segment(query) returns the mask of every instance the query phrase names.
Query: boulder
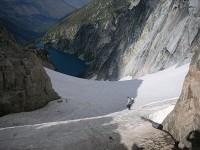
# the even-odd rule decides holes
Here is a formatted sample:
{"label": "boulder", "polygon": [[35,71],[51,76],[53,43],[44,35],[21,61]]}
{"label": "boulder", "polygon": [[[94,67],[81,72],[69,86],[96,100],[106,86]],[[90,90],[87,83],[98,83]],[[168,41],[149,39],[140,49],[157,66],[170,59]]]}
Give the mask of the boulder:
{"label": "boulder", "polygon": [[48,103],[49,101],[54,100],[59,98],[56,92],[52,88],[51,82],[43,67],[41,62],[35,54],[28,50],[23,49],[18,45],[13,36],[6,31],[0,27],[0,116],[2,116],[10,113],[14,113],[26,111],[31,111],[42,107]]}

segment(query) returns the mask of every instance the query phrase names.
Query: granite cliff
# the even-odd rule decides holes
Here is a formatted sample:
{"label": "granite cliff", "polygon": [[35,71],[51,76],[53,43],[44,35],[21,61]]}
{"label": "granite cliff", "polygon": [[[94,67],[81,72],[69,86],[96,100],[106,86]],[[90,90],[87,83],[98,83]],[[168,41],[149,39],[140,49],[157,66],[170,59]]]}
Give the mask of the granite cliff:
{"label": "granite cliff", "polygon": [[193,52],[197,44],[200,40],[199,25],[200,27],[199,8],[199,0],[125,0],[121,1],[109,0],[94,0],[87,6],[69,16],[65,21],[48,32],[43,39],[43,42],[51,42],[52,46],[68,53],[73,53],[83,59],[89,64],[89,68],[85,76],[88,78],[96,76],[98,80],[102,79],[117,80],[125,76],[138,77],[149,73],[153,73],[164,69],[176,64],[181,65],[187,62],[190,62]]}
{"label": "granite cliff", "polygon": [[42,107],[50,101],[59,98],[52,88],[51,82],[42,65],[42,63],[39,59],[34,53],[29,50],[21,48],[17,43],[12,35],[5,30],[1,28],[0,31],[0,116],[5,115],[10,113],[14,113],[26,111],[31,111]]}
{"label": "granite cliff", "polygon": [[185,147],[196,150],[200,149],[200,46],[195,53],[191,62],[189,71],[185,79],[184,85],[182,91],[182,93],[174,109],[163,122],[164,128],[164,130],[167,130],[176,140],[180,142],[179,148],[180,147],[181,148]]}

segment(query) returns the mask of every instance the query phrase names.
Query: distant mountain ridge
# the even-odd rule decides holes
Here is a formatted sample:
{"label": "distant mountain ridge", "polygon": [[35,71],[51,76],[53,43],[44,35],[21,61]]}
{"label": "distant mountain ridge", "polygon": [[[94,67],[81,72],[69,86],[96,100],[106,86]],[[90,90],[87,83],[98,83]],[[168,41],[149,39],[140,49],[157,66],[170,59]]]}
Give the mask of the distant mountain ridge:
{"label": "distant mountain ridge", "polygon": [[76,8],[67,3],[63,0],[31,0],[1,0],[0,3],[0,26],[7,28],[7,30],[11,31],[21,43],[25,43],[28,41],[32,40],[41,35],[51,26],[55,23],[60,19],[65,16],[76,10]]}

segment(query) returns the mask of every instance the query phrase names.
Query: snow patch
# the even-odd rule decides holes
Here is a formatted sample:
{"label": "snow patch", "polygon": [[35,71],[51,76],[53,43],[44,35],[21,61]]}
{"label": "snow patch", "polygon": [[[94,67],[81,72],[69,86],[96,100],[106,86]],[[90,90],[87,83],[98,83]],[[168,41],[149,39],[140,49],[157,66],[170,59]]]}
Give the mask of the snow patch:
{"label": "snow patch", "polygon": [[130,0],[130,4],[131,3],[129,7],[130,11],[132,9],[139,4],[140,0]]}
{"label": "snow patch", "polygon": [[84,54],[83,54],[78,57],[78,58],[84,61]]}
{"label": "snow patch", "polygon": [[[51,79],[53,88],[63,99],[51,102],[43,108],[35,111],[7,115],[0,118],[0,149],[59,149],[61,150],[67,147],[71,148],[72,144],[75,144],[76,149],[83,149],[81,143],[87,145],[87,144],[91,145],[91,139],[95,139],[98,143],[101,138],[104,142],[109,136],[116,137],[115,134],[118,133],[121,140],[120,142],[125,144],[125,146],[132,145],[132,136],[139,137],[139,132],[143,130],[150,131],[150,124],[141,119],[141,116],[145,116],[157,123],[161,123],[164,119],[174,108],[174,102],[169,100],[177,97],[180,95],[184,79],[190,65],[188,64],[178,68],[174,66],[168,69],[154,74],[150,74],[138,79],[135,79],[127,81],[96,81],[77,78],[69,76],[53,71],[49,69],[45,69]],[[130,111],[126,109],[127,96],[134,97],[136,101]],[[160,103],[168,100],[166,105]],[[141,107],[148,104],[148,107]],[[154,130],[159,132],[159,130]]]}
{"label": "snow patch", "polygon": [[162,110],[160,110],[150,115],[149,114],[149,119],[157,123],[161,124],[170,112],[174,109],[175,105],[172,105]]}
{"label": "snow patch", "polygon": [[[146,105],[151,104],[151,106],[157,105],[158,102],[178,97],[181,93],[182,88],[185,76],[187,73],[189,68],[189,64],[185,65],[177,68],[174,66],[165,70],[158,72],[154,74],[150,74],[138,79],[134,79],[126,81],[96,81],[77,78],[56,72],[49,69],[45,69],[51,79],[53,89],[62,97],[63,101],[61,104],[56,101],[50,103],[45,107],[36,111],[19,113],[20,114],[11,114],[0,118],[0,127],[5,127],[19,125],[37,124],[51,122],[55,122],[60,121],[81,119],[101,116],[117,112],[123,112],[127,113],[126,102],[127,104],[127,96],[134,97],[135,101],[134,105],[132,106],[132,110],[137,110],[142,108]],[[64,100],[67,99],[67,102]]]}
{"label": "snow patch", "polygon": [[90,80],[96,80],[97,79],[97,75],[93,76],[95,77],[90,78]]}
{"label": "snow patch", "polygon": [[132,80],[132,76],[127,76],[122,78],[118,81],[121,81]]}

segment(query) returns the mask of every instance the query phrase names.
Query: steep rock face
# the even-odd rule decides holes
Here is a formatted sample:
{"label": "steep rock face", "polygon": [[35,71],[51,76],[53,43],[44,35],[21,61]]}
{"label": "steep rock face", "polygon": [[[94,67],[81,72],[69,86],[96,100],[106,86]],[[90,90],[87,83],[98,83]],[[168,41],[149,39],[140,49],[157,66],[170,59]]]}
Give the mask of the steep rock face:
{"label": "steep rock face", "polygon": [[[52,45],[59,49],[64,49],[64,51],[77,54],[79,56],[83,56],[84,60],[90,64],[87,76],[92,76],[98,74],[99,79],[104,77],[100,77],[106,73],[104,78],[116,79],[118,75],[117,70],[110,71],[106,68],[108,67],[116,61],[116,64],[112,65],[117,67],[117,63],[120,60],[121,56],[124,52],[127,45],[127,41],[131,36],[135,36],[132,40],[137,40],[142,31],[144,24],[155,7],[152,1],[148,1],[148,2],[144,0],[133,3],[133,6],[138,5],[130,10],[129,8],[131,4],[129,0],[121,1],[117,1],[111,0],[107,1],[103,0],[99,1],[96,0],[91,2],[88,6],[82,9],[71,16],[63,23],[58,27],[51,32],[47,34],[44,40],[47,41],[52,40]],[[132,33],[137,30],[138,34],[134,34]],[[154,2],[155,4],[158,0]],[[100,72],[104,72],[103,74]]]}
{"label": "steep rock face", "polygon": [[132,45],[133,48],[130,47],[130,52],[128,51],[124,58],[126,61],[127,56],[133,56],[127,64],[125,62],[125,67],[122,72],[126,75],[130,73],[134,76],[140,76],[148,73],[152,73],[164,69],[177,63],[180,65],[190,61],[192,54],[200,40],[200,32],[199,34],[200,23],[199,12],[200,4],[198,0],[187,1],[181,0],[171,1],[173,0],[168,0],[159,3],[155,11],[149,18],[146,24],[140,39]]}
{"label": "steep rock face", "polygon": [[1,27],[0,32],[0,116],[12,113],[20,112],[25,111],[29,111],[40,108],[45,105],[50,101],[58,98],[57,94],[53,91],[50,79],[47,75],[42,65],[40,60],[36,56],[36,55],[28,50],[22,50],[13,37]]}
{"label": "steep rock face", "polygon": [[167,117],[164,121],[163,123],[164,127],[165,130],[169,131],[176,140],[181,142],[181,145],[185,145],[187,147],[192,148],[194,149],[198,147],[200,150],[200,96],[200,46],[194,55],[190,66],[190,67],[189,71],[185,79],[185,80],[181,95],[174,109]]}
{"label": "steep rock face", "polygon": [[116,1],[112,0],[106,1],[102,0],[98,1],[94,0],[86,7],[68,17],[65,22],[58,26],[48,33],[46,35],[43,39],[44,43],[50,41],[53,46],[68,53],[74,53],[81,57],[83,57],[85,61],[89,63],[89,69],[86,75],[88,78],[97,75],[97,79],[102,79],[117,80],[125,76],[130,75],[134,77],[138,77],[148,73],[152,73],[166,68],[178,63],[180,65],[190,61],[194,48],[200,40],[199,29],[200,24],[199,11],[199,0],[193,0],[132,0]]}

